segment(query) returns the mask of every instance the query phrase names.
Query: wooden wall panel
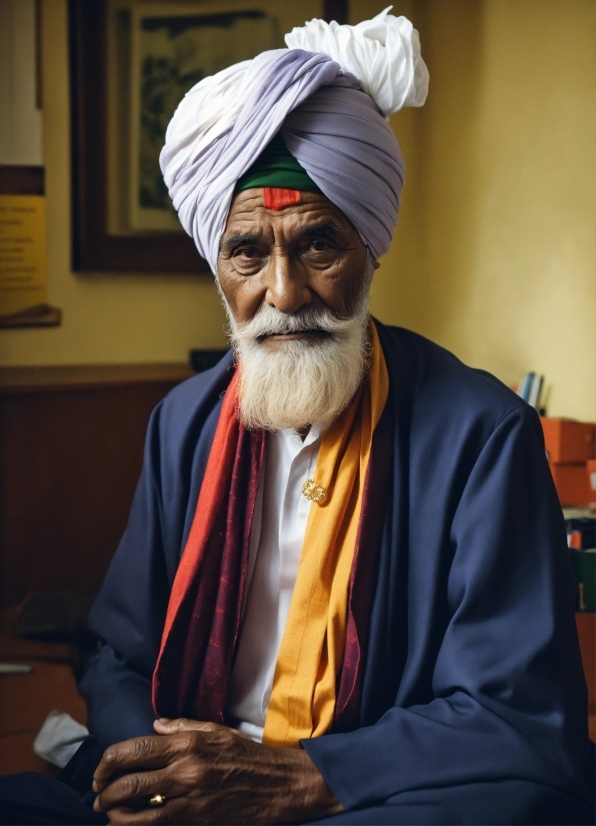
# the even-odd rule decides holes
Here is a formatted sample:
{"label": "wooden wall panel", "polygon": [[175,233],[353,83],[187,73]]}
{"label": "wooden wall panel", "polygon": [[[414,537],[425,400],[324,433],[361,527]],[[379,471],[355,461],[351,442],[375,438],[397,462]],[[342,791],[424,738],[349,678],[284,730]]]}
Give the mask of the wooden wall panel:
{"label": "wooden wall panel", "polygon": [[16,604],[28,593],[70,590],[93,592],[98,589],[125,525],[141,466],[145,432],[151,411],[176,383],[190,374],[184,366],[162,368],[94,368],[69,370],[39,371],[22,372],[22,382],[5,380],[11,369],[0,370],[0,607]]}

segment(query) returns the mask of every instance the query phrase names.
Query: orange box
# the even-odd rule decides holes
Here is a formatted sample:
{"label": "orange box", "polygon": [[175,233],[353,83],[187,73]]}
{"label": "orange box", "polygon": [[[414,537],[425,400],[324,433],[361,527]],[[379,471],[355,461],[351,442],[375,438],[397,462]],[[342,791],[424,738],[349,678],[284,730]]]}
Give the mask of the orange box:
{"label": "orange box", "polygon": [[594,493],[591,489],[586,463],[566,464],[557,464],[550,462],[549,464],[560,502],[563,507],[580,506],[588,505],[594,499]]}
{"label": "orange box", "polygon": [[584,463],[596,457],[596,424],[580,422],[566,419],[557,419],[542,417],[541,420],[544,433],[546,449],[549,455],[549,461],[556,464],[563,463]]}
{"label": "orange box", "polygon": [[587,423],[564,419],[558,419],[542,417],[541,420],[544,433],[546,449],[549,457],[549,462],[556,464],[563,463],[584,463],[596,457],[596,423]]}

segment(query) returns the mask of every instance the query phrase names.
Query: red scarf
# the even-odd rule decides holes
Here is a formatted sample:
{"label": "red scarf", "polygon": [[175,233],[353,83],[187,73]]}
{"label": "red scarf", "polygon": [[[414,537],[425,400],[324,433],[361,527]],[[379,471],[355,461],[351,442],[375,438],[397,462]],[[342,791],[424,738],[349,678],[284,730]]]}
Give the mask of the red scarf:
{"label": "red scarf", "polygon": [[[171,592],[160,650],[153,678],[153,705],[157,715],[224,723],[230,678],[238,641],[246,580],[250,535],[265,441],[263,430],[249,431],[237,420],[236,404],[239,375],[236,371],[226,392],[191,528]],[[362,508],[350,580],[346,645],[337,694],[334,731],[350,730],[358,724],[362,681],[370,612],[389,476],[390,415],[387,408],[375,432],[364,490]]]}

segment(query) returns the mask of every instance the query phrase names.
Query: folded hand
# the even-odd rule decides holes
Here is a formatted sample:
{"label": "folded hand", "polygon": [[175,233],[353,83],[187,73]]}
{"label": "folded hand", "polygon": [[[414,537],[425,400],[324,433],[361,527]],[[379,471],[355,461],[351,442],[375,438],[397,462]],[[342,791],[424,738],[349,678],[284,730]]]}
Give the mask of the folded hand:
{"label": "folded hand", "polygon": [[[274,748],[258,744],[236,731],[224,726],[184,719],[156,721],[154,725],[159,735],[136,738],[108,747],[95,773],[93,788],[98,794],[94,808],[107,814],[112,824],[183,823],[288,823],[318,819],[341,811],[342,807],[327,786],[316,766],[302,749]],[[167,799],[163,806],[151,808],[148,800],[158,793]]]}

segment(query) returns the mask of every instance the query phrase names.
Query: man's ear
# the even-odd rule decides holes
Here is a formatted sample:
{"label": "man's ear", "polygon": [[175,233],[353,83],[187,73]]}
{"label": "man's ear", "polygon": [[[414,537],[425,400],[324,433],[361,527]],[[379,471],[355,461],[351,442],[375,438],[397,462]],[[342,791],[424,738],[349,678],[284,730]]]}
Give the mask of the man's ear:
{"label": "man's ear", "polygon": [[374,265],[374,269],[377,270],[380,266],[380,265],[379,261],[376,261]]}

